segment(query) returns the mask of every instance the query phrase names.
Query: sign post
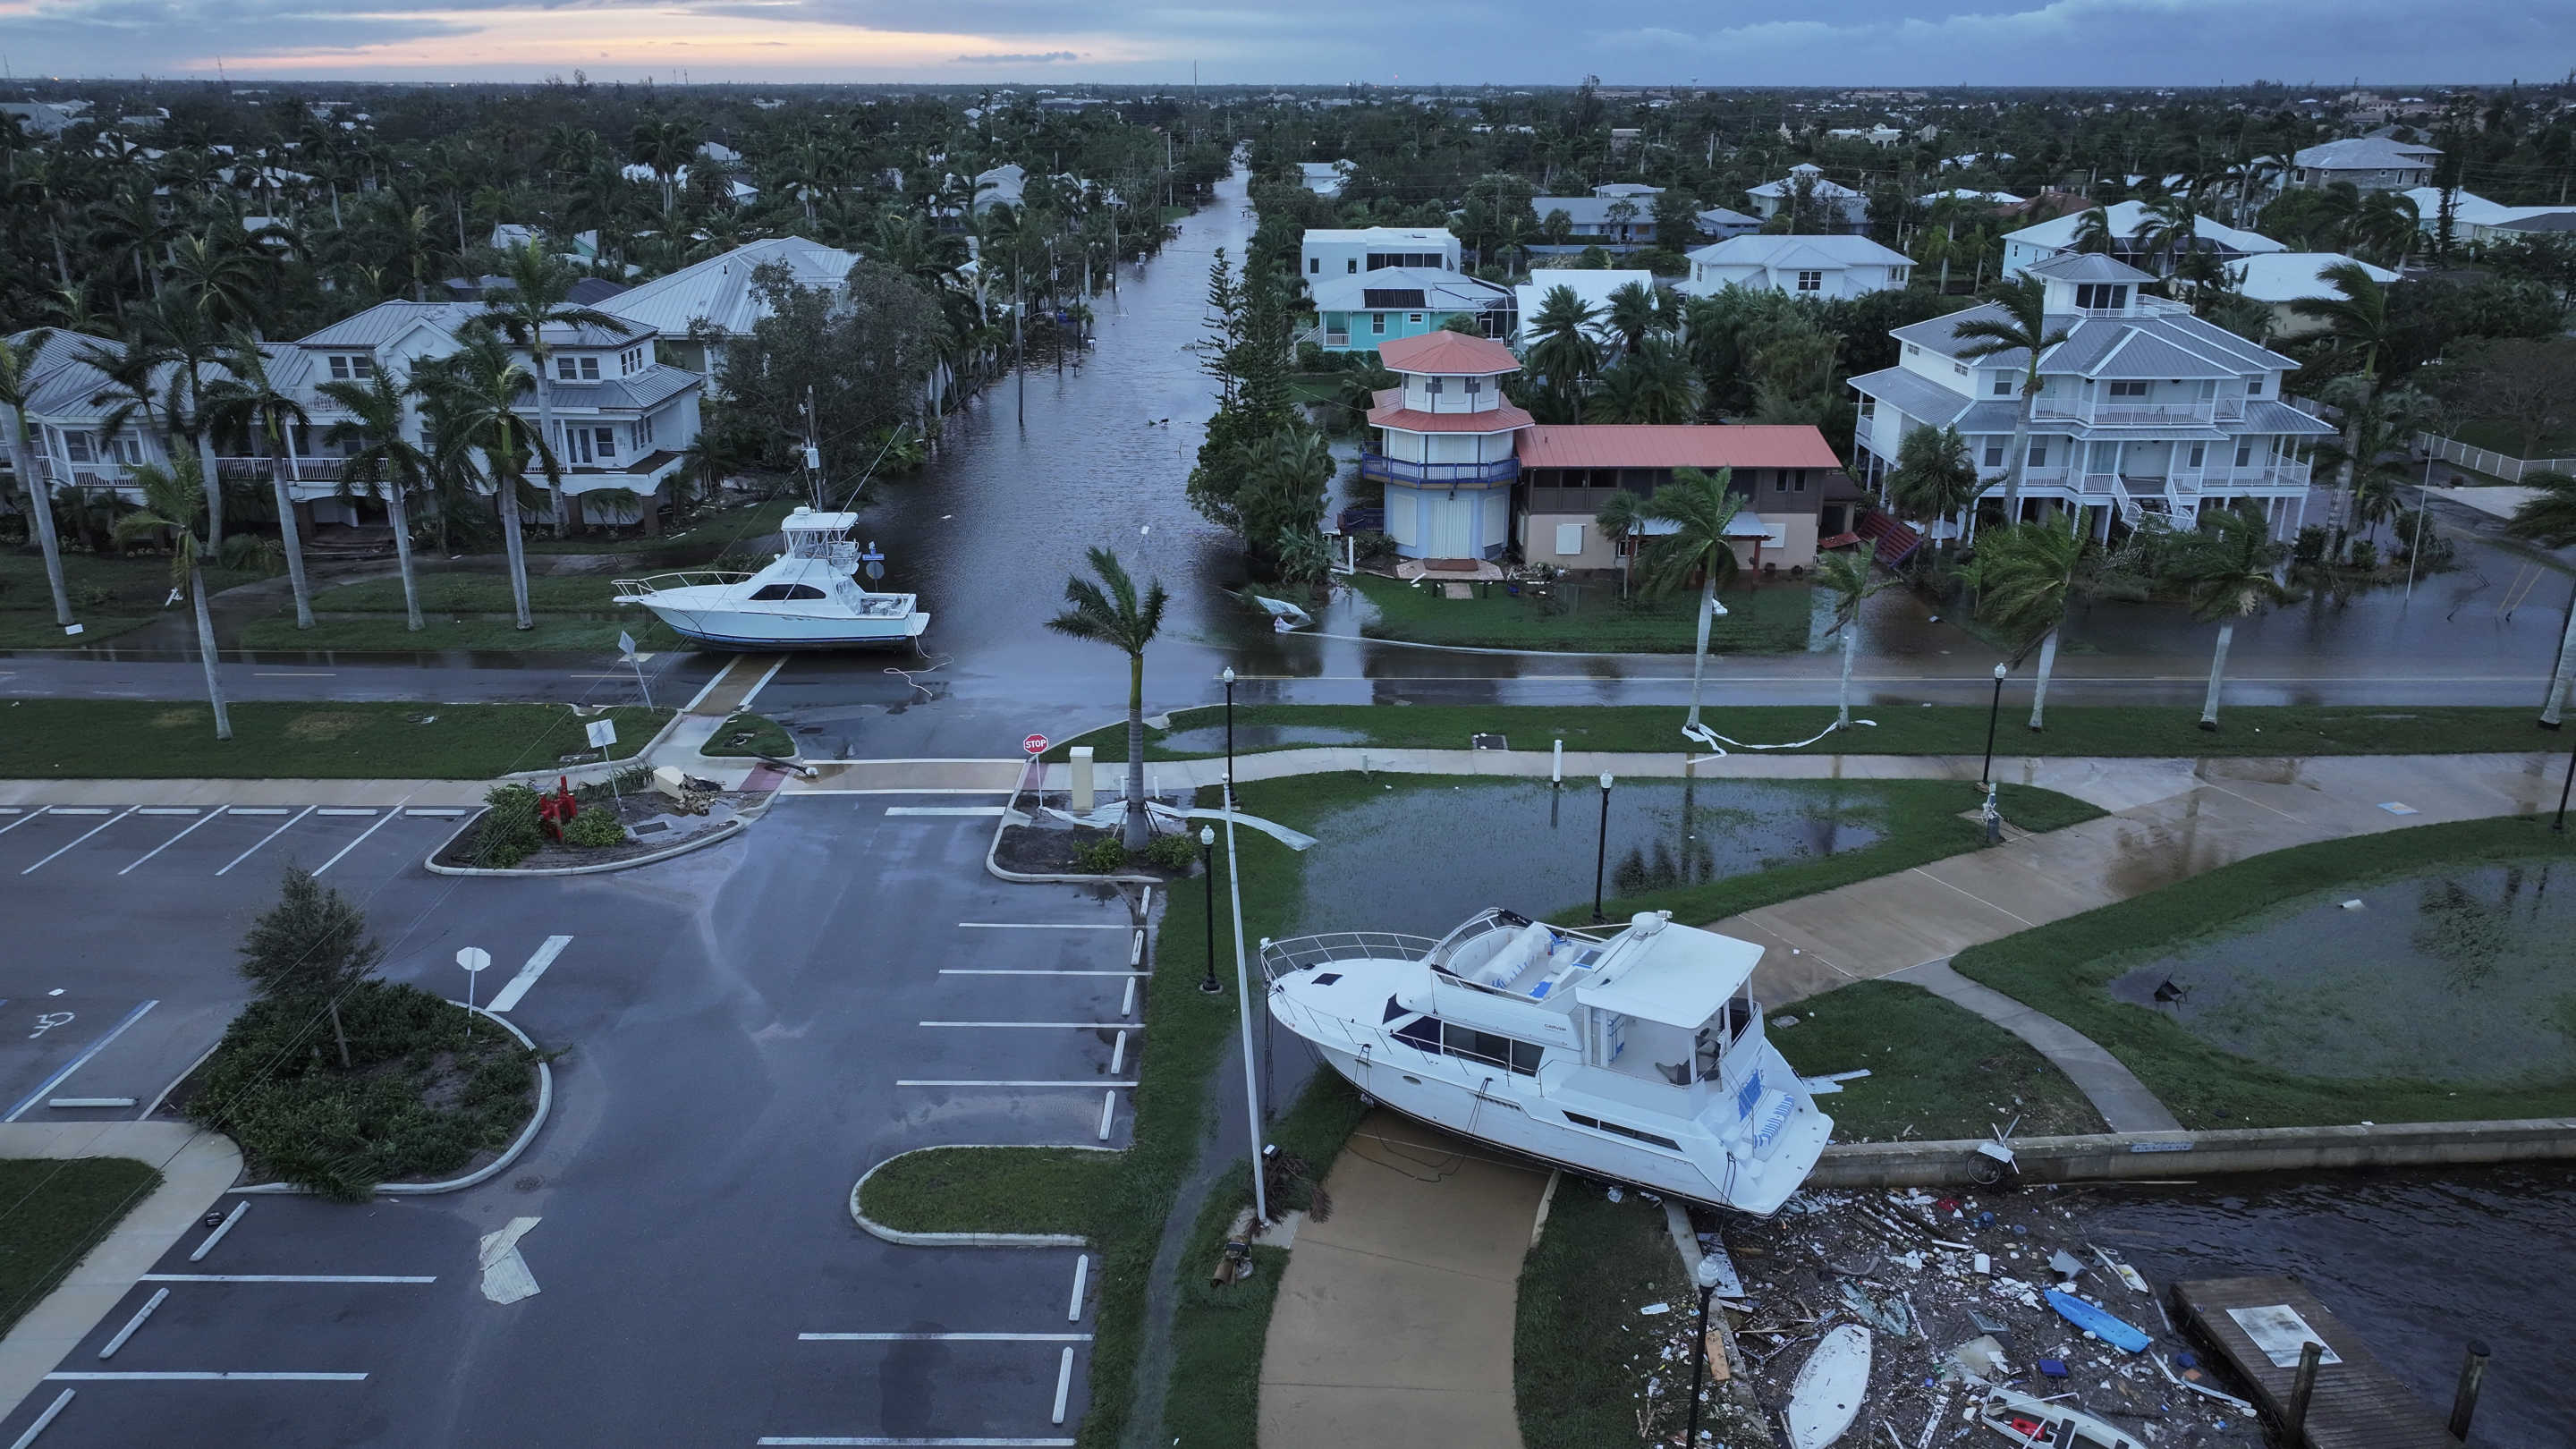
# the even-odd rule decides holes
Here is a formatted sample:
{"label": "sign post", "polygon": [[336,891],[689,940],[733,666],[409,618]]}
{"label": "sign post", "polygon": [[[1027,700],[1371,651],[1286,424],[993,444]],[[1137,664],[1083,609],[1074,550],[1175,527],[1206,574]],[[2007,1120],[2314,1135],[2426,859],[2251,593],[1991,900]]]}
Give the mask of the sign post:
{"label": "sign post", "polygon": [[624,659],[634,668],[645,707],[652,707],[648,684],[641,667],[642,657],[637,652],[635,642],[630,633],[621,631],[618,640]]}
{"label": "sign post", "polygon": [[467,1027],[467,1039],[471,1040],[471,1015],[474,1007],[475,979],[478,974],[489,967],[491,958],[487,950],[474,947],[465,947],[457,951],[455,958],[458,965],[468,973],[467,1004],[469,1015]]}

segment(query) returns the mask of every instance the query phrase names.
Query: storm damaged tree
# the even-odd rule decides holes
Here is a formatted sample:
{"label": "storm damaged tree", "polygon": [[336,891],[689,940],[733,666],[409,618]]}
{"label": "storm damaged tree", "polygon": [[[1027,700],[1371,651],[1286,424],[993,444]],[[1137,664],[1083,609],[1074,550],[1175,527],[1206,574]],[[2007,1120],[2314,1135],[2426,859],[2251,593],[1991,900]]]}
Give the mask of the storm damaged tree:
{"label": "storm damaged tree", "polygon": [[368,935],[364,914],[334,889],[321,886],[312,874],[294,865],[286,869],[280,901],[256,919],[239,949],[241,972],[262,997],[300,1010],[323,1009],[330,1016],[343,1070],[352,1069],[352,1060],[340,1013],[340,998],[374,975],[383,957],[382,946]]}
{"label": "storm damaged tree", "polygon": [[729,430],[754,446],[762,465],[784,471],[802,466],[794,451],[806,441],[809,398],[824,490],[835,498],[855,495],[882,455],[903,441],[926,404],[946,322],[930,289],[912,277],[865,259],[855,264],[838,290],[799,286],[784,264],[764,264],[750,278],[765,311],[748,336],[725,343],[718,376]]}

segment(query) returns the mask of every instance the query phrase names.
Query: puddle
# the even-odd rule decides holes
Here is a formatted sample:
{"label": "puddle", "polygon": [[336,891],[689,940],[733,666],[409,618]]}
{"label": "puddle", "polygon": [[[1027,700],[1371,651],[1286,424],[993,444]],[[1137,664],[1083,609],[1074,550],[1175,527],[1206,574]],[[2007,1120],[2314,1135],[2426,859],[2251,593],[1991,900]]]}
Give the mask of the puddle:
{"label": "puddle", "polygon": [[[1335,811],[1309,828],[1320,840],[1307,861],[1300,929],[1384,929],[1438,936],[1488,905],[1544,914],[1591,900],[1601,828],[1601,791],[1587,779],[1555,791],[1544,781],[1503,780],[1439,783],[1391,779],[1378,798]],[[1704,882],[1869,845],[1881,837],[1882,796],[1869,782],[1654,781],[1620,782],[1609,801],[1605,894],[1611,897]]]}
{"label": "puddle", "polygon": [[2531,862],[2452,871],[2327,893],[2273,915],[2255,927],[2127,971],[2107,988],[2119,1000],[2173,1014],[2195,1036],[2232,1053],[2303,1075],[2349,1078],[2400,1076],[2482,1085],[2565,1080],[2576,1034],[2576,874],[2564,862]]}
{"label": "puddle", "polygon": [[[1368,738],[1365,730],[1332,726],[1254,725],[1238,723],[1234,732],[1234,745],[1238,752],[1298,746],[1357,744]],[[1167,734],[1161,743],[1177,751],[1223,753],[1227,743],[1225,727],[1220,723],[1213,726],[1199,725]]]}

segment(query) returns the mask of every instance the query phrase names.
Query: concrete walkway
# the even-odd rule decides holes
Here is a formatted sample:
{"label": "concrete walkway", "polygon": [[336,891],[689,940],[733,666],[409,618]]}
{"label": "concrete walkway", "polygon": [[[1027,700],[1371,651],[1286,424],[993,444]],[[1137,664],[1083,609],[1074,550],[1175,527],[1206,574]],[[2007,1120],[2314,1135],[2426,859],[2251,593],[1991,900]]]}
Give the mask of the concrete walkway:
{"label": "concrete walkway", "polygon": [[1548,1172],[1380,1110],[1364,1119],[1324,1180],[1334,1211],[1299,1226],[1269,1325],[1258,1396],[1258,1440],[1270,1446],[1322,1444],[1341,1449],[1516,1449],[1520,1442],[1514,1396],[1513,1354],[1518,1272],[1531,1242]]}
{"label": "concrete walkway", "polygon": [[2102,1047],[2065,1024],[2014,999],[1959,975],[1942,959],[1894,973],[1888,979],[1915,984],[2012,1032],[2043,1054],[2085,1093],[2113,1132],[2179,1131],[2182,1125],[2124,1064]]}
{"label": "concrete walkway", "polygon": [[134,1285],[234,1183],[241,1170],[241,1155],[228,1138],[174,1122],[70,1122],[0,1125],[0,1158],[131,1158],[159,1169],[163,1184],[133,1210],[46,1297],[15,1324],[0,1345],[0,1416],[19,1404],[111,1312]]}

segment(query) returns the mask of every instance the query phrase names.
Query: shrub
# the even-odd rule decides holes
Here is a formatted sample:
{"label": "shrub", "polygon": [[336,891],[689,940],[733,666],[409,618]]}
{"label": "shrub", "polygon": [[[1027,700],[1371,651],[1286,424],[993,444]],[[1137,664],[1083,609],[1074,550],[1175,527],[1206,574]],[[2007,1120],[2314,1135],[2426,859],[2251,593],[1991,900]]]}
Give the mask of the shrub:
{"label": "shrub", "polygon": [[2293,548],[2292,560],[2295,564],[2311,566],[2321,563],[2326,555],[2329,531],[2323,525],[2303,525],[2299,530]]}
{"label": "shrub", "polygon": [[1174,833],[1155,836],[1140,853],[1142,860],[1155,868],[1176,872],[1188,872],[1199,862],[1200,852],[1195,839],[1187,833]]}
{"label": "shrub", "polygon": [[565,827],[565,842],[576,847],[597,848],[623,844],[627,838],[627,830],[610,809],[593,807],[584,809]]}
{"label": "shrub", "polygon": [[1110,874],[1126,868],[1128,853],[1122,843],[1114,836],[1105,836],[1077,848],[1074,855],[1074,865],[1079,871],[1096,874]]}
{"label": "shrub", "polygon": [[541,848],[547,838],[539,816],[539,793],[530,786],[516,784],[497,786],[486,794],[486,813],[478,824],[472,854],[475,865],[485,868],[509,868]]}
{"label": "shrub", "polygon": [[1391,536],[1383,531],[1360,531],[1353,536],[1356,561],[1363,566],[1372,566],[1385,563],[1397,557],[1398,544]]}
{"label": "shrub", "polygon": [[2378,546],[2372,541],[2367,539],[2354,539],[2348,545],[2348,556],[2350,567],[2362,571],[2375,571],[2380,563]]}

